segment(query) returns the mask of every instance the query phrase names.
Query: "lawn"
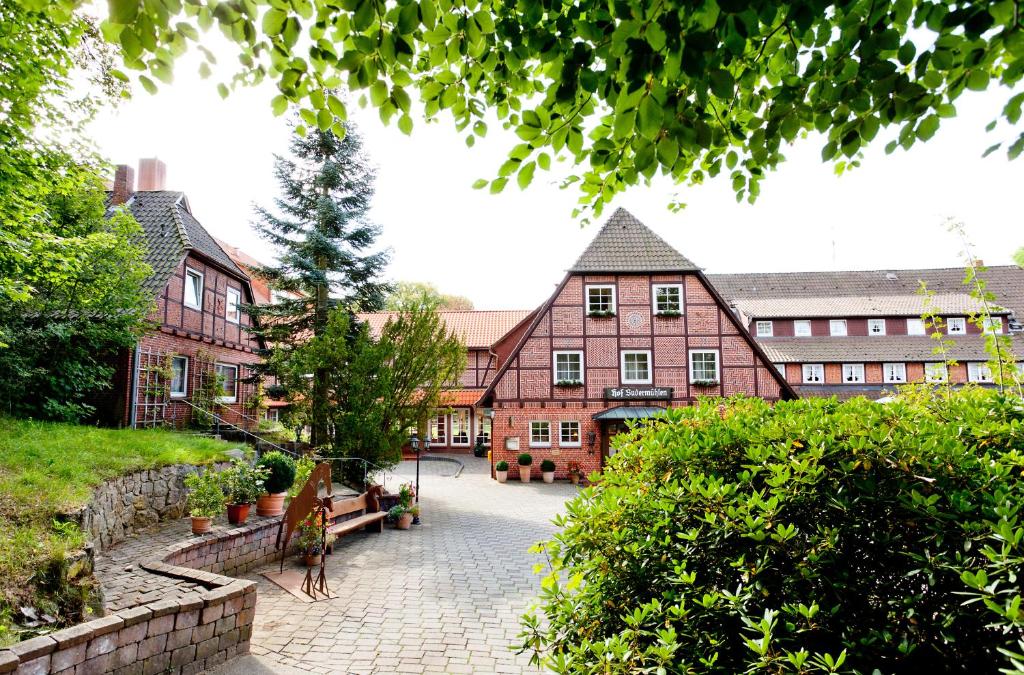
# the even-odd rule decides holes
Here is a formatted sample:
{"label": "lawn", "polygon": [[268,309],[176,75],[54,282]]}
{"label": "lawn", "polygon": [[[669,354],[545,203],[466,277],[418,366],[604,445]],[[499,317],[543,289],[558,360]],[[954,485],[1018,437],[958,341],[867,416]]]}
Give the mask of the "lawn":
{"label": "lawn", "polygon": [[109,478],[132,471],[179,463],[205,464],[224,457],[224,452],[238,445],[162,430],[120,430],[17,420],[0,417],[0,645],[14,637],[9,629],[12,615],[21,604],[30,604],[50,613],[59,612],[65,599],[41,590],[41,571],[82,545],[83,538],[76,528],[55,524],[56,515],[76,510],[88,501],[93,488]]}

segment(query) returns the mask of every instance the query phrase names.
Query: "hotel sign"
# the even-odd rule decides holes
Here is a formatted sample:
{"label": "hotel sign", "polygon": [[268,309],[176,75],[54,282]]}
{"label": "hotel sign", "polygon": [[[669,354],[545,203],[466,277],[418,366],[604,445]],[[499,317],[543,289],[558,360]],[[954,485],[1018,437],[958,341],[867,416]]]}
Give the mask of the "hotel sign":
{"label": "hotel sign", "polygon": [[604,389],[604,398],[607,400],[671,400],[673,396],[673,387],[636,386],[631,387],[608,387]]}

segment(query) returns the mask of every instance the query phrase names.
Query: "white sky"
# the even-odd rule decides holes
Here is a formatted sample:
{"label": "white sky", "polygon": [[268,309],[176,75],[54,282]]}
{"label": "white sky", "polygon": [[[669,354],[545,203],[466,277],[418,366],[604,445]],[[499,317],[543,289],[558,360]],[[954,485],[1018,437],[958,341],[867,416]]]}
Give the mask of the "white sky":
{"label": "white sky", "polygon": [[[960,97],[958,118],[947,120],[933,141],[886,157],[881,133],[860,168],[839,178],[820,160],[821,138],[804,139],[786,152],[790,159],[762,183],[762,194],[754,206],[736,203],[726,175],[694,188],[676,188],[664,182],[650,188],[637,187],[616,200],[708,272],[783,271],[960,266],[960,244],[942,225],[949,215],[964,220],[978,256],[988,264],[1009,264],[1013,251],[1024,244],[1024,223],[1019,206],[1024,185],[1024,159],[1008,163],[1002,150],[981,160],[981,152],[998,139],[983,130],[1008,98],[1003,90]],[[557,188],[555,175],[538,170],[532,186],[524,192],[512,185],[500,196],[470,189],[474,179],[492,177],[517,138],[493,123],[486,139],[469,150],[448,121],[427,125],[418,121],[411,138],[379,122],[374,110],[359,110],[353,103],[351,116],[360,126],[366,149],[379,169],[372,219],[383,228],[381,243],[392,250],[388,279],[434,282],[442,291],[467,296],[480,308],[533,308],[545,299],[596,232],[597,223],[582,229],[570,216],[578,193]],[[186,192],[196,218],[214,235],[266,260],[274,253],[250,228],[254,203],[269,205],[278,191],[272,175],[273,153],[286,153],[289,136],[286,117],[274,117],[269,110],[272,88],[242,89],[223,101],[215,91],[216,80],[200,80],[189,58],[177,66],[175,82],[153,97],[137,86],[134,99],[103,115],[91,126],[92,137],[111,162],[135,164],[139,157],[157,156],[168,164],[167,188]],[[666,207],[675,193],[688,207],[673,215]]]}

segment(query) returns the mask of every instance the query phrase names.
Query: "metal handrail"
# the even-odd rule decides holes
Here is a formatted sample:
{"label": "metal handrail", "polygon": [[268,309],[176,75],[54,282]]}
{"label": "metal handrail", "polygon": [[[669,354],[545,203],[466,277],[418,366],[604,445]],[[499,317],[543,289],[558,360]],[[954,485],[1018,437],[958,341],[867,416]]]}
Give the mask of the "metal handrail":
{"label": "metal handrail", "polygon": [[256,439],[258,449],[262,449],[262,445],[267,445],[279,451],[297,457],[301,454],[285,448],[267,440],[235,424],[230,422],[213,412],[202,408],[185,399],[177,399],[176,402],[184,403],[193,409],[199,411],[212,417],[217,423],[219,436],[219,427],[223,425],[241,432],[246,436]]}
{"label": "metal handrail", "polygon": [[[313,455],[314,459],[318,462],[353,461],[361,462],[363,466],[363,486],[367,485],[367,479],[376,474],[383,474],[382,479],[382,484],[386,485],[388,478],[395,476],[392,472],[366,459],[355,457],[331,457],[327,456]],[[373,467],[372,472],[369,467]]]}

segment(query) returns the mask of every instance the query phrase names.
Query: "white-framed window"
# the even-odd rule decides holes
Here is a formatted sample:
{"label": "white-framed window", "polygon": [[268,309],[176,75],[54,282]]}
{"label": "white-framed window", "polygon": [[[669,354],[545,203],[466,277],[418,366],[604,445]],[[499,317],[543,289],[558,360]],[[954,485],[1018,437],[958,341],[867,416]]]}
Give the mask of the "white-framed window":
{"label": "white-framed window", "polygon": [[847,323],[846,319],[834,319],[830,321],[830,336],[847,336]]}
{"label": "white-framed window", "polygon": [[580,423],[577,421],[561,421],[559,424],[559,445],[563,447],[581,447],[580,432]]}
{"label": "white-framed window", "polygon": [[794,320],[794,335],[798,337],[807,337],[812,335],[811,322],[808,320]]}
{"label": "white-framed window", "polygon": [[241,295],[240,290],[228,287],[226,293],[226,299],[225,308],[227,321],[234,323],[239,323],[241,314],[240,306],[241,302]]}
{"label": "white-framed window", "polygon": [[610,315],[615,313],[616,309],[615,285],[588,285],[586,288],[586,305],[588,314],[605,314]]}
{"label": "white-framed window", "polygon": [[184,302],[185,306],[202,311],[203,292],[204,286],[204,278],[202,273],[196,270],[190,268],[186,268],[184,282]]}
{"label": "white-framed window", "polygon": [[433,443],[439,446],[443,446],[447,445],[447,416],[443,413],[439,413],[430,421],[430,437]]}
{"label": "white-framed window", "polygon": [[237,401],[238,387],[238,366],[229,364],[219,363],[215,363],[215,372],[221,381],[222,394],[219,398],[220,402],[233,403]]}
{"label": "white-framed window", "polygon": [[490,447],[491,442],[493,419],[482,409],[477,411],[476,417],[477,421],[477,442],[486,447]]}
{"label": "white-framed window", "polygon": [[930,362],[925,364],[924,368],[925,374],[925,381],[929,383],[937,383],[946,382],[948,378],[948,370],[946,364],[942,362]]}
{"label": "white-framed window", "polygon": [[883,363],[883,381],[886,383],[907,383],[906,371],[906,367],[905,363]]}
{"label": "white-framed window", "polygon": [[582,384],[584,380],[584,369],[583,365],[584,355],[583,351],[554,351],[553,356],[554,380],[555,384],[564,383],[577,383]]}
{"label": "white-framed window", "polygon": [[653,286],[652,298],[653,302],[653,310],[655,314],[681,314],[683,310],[682,299],[682,284],[657,284]]}
{"label": "white-framed window", "polygon": [[652,382],[651,351],[627,350],[621,351],[621,380],[623,384],[649,384]]}
{"label": "white-framed window", "polygon": [[271,408],[264,411],[263,418],[265,420],[273,422],[277,422],[280,421],[280,410],[277,408]]}
{"label": "white-framed window", "polygon": [[716,384],[720,381],[719,358],[719,354],[718,350],[702,349],[690,350],[689,357],[690,363],[691,383],[712,383]]}
{"label": "white-framed window", "polygon": [[823,364],[803,364],[802,369],[803,383],[808,384],[820,384],[824,382],[824,368]]}
{"label": "white-framed window", "polygon": [[868,319],[868,336],[882,336],[886,335],[886,324],[885,319]]}
{"label": "white-framed window", "polygon": [[450,417],[451,439],[450,446],[466,446],[470,445],[470,415],[468,409],[457,409],[452,412]]}
{"label": "white-framed window", "polygon": [[550,421],[530,421],[530,447],[551,447]]}
{"label": "white-framed window", "polygon": [[948,334],[966,334],[966,319],[963,317],[949,317],[946,321]]}
{"label": "white-framed window", "polygon": [[761,320],[756,322],[755,328],[757,337],[773,337],[773,321],[767,320]]}
{"label": "white-framed window", "polygon": [[967,364],[968,378],[969,382],[982,383],[989,383],[993,382],[993,378],[991,369],[987,363],[975,362],[971,362]]}
{"label": "white-framed window", "polygon": [[855,363],[857,364],[842,364],[842,376],[844,384],[863,383],[865,382],[864,364]]}
{"label": "white-framed window", "polygon": [[189,361],[187,357],[183,356],[173,356],[171,359],[171,371],[170,396],[174,398],[181,398],[187,396],[187,389],[189,366]]}
{"label": "white-framed window", "polygon": [[784,378],[786,378],[786,363],[774,363],[773,365],[780,375]]}
{"label": "white-framed window", "polygon": [[913,336],[921,336],[926,335],[926,327],[924,321],[919,318],[909,318],[906,320],[907,334]]}
{"label": "white-framed window", "polygon": [[982,326],[982,330],[984,334],[997,334],[1002,333],[1002,317],[990,317],[985,319]]}

